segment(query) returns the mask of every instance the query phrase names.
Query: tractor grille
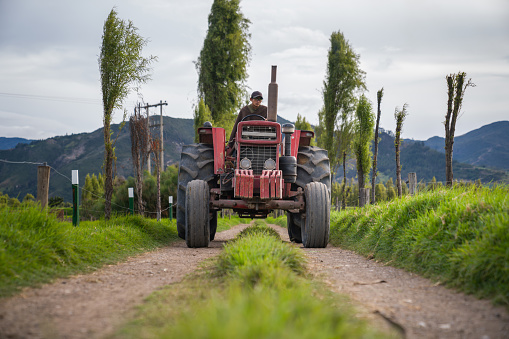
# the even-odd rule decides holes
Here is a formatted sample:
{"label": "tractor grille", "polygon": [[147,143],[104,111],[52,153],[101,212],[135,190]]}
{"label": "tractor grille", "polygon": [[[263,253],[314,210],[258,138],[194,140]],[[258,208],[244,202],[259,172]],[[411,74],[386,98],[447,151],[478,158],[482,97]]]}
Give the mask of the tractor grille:
{"label": "tractor grille", "polygon": [[257,126],[245,125],[242,129],[242,139],[247,140],[277,140],[277,135],[275,126]]}
{"label": "tractor grille", "polygon": [[240,159],[247,158],[251,161],[251,167],[254,175],[261,175],[264,168],[264,164],[266,160],[270,158],[276,161],[277,159],[277,145],[264,146],[252,145],[240,145]]}

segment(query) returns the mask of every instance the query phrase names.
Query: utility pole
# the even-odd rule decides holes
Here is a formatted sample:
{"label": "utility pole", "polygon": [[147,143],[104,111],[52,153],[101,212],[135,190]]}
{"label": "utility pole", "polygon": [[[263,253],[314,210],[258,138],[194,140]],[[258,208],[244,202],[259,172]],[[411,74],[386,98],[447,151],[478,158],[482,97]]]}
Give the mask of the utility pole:
{"label": "utility pole", "polygon": [[[161,161],[160,166],[161,164],[161,170],[164,171],[164,157],[163,136],[163,123],[162,106],[164,105],[168,105],[166,101],[164,103],[160,99],[160,103],[152,105],[148,104],[142,107],[140,107],[146,109],[147,119],[147,126],[149,133],[150,131],[150,127],[160,127],[160,138],[161,142],[160,143],[161,147],[160,154]],[[160,108],[160,123],[159,125],[155,124],[151,126],[150,124],[149,117],[149,108],[152,107],[157,107],[159,106]],[[150,152],[148,158],[147,163],[147,167],[150,174],[151,172],[151,167]]]}

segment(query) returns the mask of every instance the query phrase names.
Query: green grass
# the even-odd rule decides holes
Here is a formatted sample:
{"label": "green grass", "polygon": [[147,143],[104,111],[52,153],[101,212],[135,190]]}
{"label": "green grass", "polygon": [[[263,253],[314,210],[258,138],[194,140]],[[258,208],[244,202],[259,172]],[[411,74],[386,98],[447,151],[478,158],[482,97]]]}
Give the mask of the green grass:
{"label": "green grass", "polygon": [[[75,228],[70,222],[59,222],[53,214],[42,212],[37,204],[22,204],[16,208],[0,205],[0,297],[11,296],[24,287],[35,286],[52,281],[53,279],[83,272],[89,272],[106,264],[118,263],[130,256],[165,246],[178,239],[176,229],[175,220],[164,219],[160,222],[138,216],[115,217],[107,221],[83,221]],[[244,220],[235,217],[230,220],[218,219],[218,230],[224,230]]]}
{"label": "green grass", "polygon": [[331,232],[330,241],[333,245],[352,249],[362,254],[420,274],[477,296],[492,299],[509,307],[509,186],[497,186],[492,188],[486,187],[460,187],[425,193],[351,211],[333,212],[331,216]]}
{"label": "green grass", "polygon": [[268,236],[262,225],[256,225],[254,231],[249,231],[228,244],[220,256],[213,261],[207,261],[208,265],[182,282],[168,287],[155,293],[139,309],[138,316],[117,332],[115,337],[122,338],[310,338],[376,338],[384,337],[357,318],[345,299],[329,292],[318,282],[309,279],[306,275],[303,253],[299,248],[283,242],[273,234]]}

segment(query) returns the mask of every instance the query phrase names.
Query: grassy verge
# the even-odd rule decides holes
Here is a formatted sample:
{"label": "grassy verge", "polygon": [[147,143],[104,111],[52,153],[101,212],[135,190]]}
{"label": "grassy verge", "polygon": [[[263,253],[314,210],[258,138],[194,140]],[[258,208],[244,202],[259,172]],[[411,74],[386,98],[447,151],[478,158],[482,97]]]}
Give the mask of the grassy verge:
{"label": "grassy verge", "polygon": [[395,201],[344,212],[334,212],[331,216],[331,231],[330,242],[334,245],[340,246],[354,250],[362,254],[429,277],[478,296],[492,299],[509,307],[509,186],[499,186],[494,188],[477,187],[446,189],[419,194],[415,197],[408,197]]}
{"label": "grassy verge", "polygon": [[[164,246],[178,239],[176,229],[175,220],[164,219],[160,222],[138,216],[116,217],[108,221],[81,222],[78,227],[73,227],[71,223],[58,221],[54,215],[41,212],[39,205],[29,204],[15,208],[4,206],[0,207],[0,297],[8,296],[20,291],[23,287],[40,285],[59,277],[63,277],[80,272],[87,272],[107,264],[116,263],[130,256]],[[227,222],[220,219],[217,227],[222,230],[243,221],[238,218],[233,218]]]}
{"label": "grassy verge", "polygon": [[139,310],[137,318],[117,332],[114,337],[123,338],[303,338],[349,338],[382,337],[365,323],[355,317],[353,311],[346,304],[345,300],[327,291],[318,283],[307,278],[305,271],[305,260],[301,250],[280,240],[278,235],[257,224],[254,229],[248,229],[237,237],[236,241],[228,243],[220,256],[181,283],[175,284],[153,294]]}

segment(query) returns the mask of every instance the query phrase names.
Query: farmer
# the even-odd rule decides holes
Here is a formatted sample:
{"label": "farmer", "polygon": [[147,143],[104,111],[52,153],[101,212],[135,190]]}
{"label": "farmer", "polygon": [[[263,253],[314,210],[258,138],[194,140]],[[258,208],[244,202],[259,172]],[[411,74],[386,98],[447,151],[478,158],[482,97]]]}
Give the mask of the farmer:
{"label": "farmer", "polygon": [[[266,119],[267,117],[267,107],[261,104],[263,97],[261,91],[254,91],[251,95],[250,100],[251,104],[247,105],[240,110],[232,131],[230,137],[227,147],[229,155],[233,151],[234,141],[236,135],[238,123],[248,115],[259,115]],[[256,120],[261,120],[260,117],[252,116],[243,121]]]}

